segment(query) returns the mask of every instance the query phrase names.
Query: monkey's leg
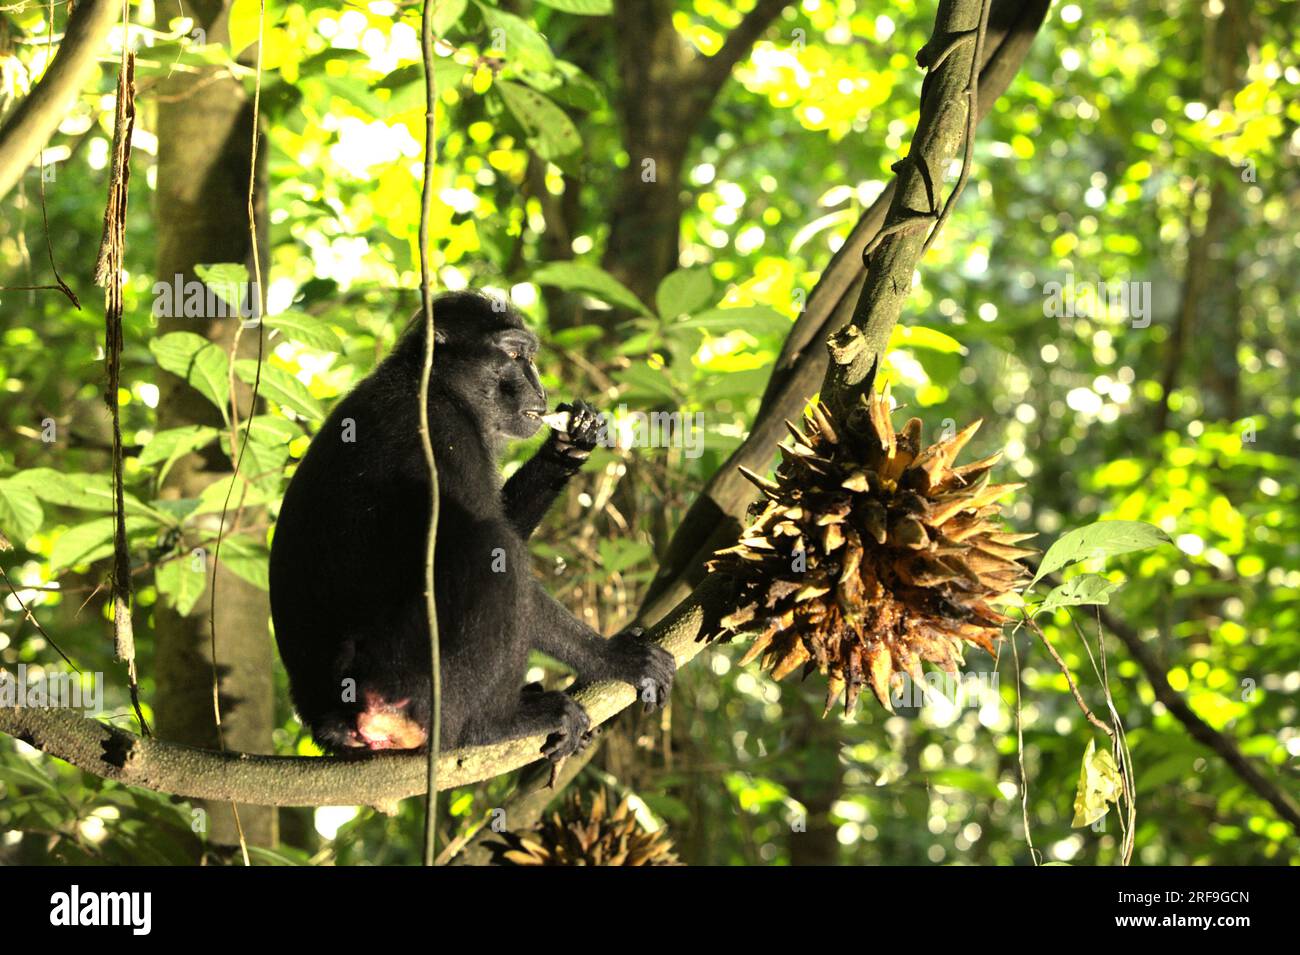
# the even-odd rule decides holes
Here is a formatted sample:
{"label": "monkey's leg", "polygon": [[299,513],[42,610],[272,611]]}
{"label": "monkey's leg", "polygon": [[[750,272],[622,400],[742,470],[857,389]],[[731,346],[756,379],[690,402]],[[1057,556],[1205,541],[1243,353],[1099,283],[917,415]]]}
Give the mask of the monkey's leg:
{"label": "monkey's leg", "polygon": [[647,711],[666,703],[675,675],[675,662],[671,654],[659,647],[642,639],[640,628],[632,628],[606,639],[573,616],[546,591],[538,581],[532,580],[532,646],[571,666],[577,673],[580,681],[616,680],[628,683],[638,691]]}
{"label": "monkey's leg", "polygon": [[590,740],[590,718],[580,705],[565,692],[529,689],[517,692],[516,707],[503,722],[485,719],[471,720],[461,737],[459,745],[473,746],[536,735],[546,734],[547,738],[541,750],[541,754],[552,760],[560,759],[583,749]]}

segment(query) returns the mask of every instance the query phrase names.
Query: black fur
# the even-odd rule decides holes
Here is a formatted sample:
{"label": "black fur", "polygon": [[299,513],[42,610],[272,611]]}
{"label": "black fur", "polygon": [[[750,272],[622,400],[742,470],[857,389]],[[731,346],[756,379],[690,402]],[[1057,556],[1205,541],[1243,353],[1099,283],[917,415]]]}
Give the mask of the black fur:
{"label": "black fur", "polygon": [[[522,689],[529,648],[539,649],[572,666],[582,682],[616,678],[636,686],[649,706],[664,702],[675,675],[671,655],[641,640],[637,630],[604,640],[553,600],[532,576],[525,541],[597,440],[599,422],[590,406],[574,402],[568,432],[557,432],[501,487],[497,460],[507,440],[535,434],[546,398],[532,361],[538,342],[515,311],[472,291],[441,296],[435,304],[437,337],[430,393],[430,427],[439,477],[440,513],[435,559],[435,587],[441,642],[441,744],[450,748],[542,733],[549,734],[544,754],[557,759],[584,745],[590,720],[568,694]],[[277,639],[299,715],[318,743],[330,750],[422,746],[430,720],[430,650],[423,589],[424,550],[430,494],[417,426],[417,392],[424,347],[423,324],[417,319],[390,355],[336,407],[312,442],[287,489],[273,539],[270,567],[271,601]],[[372,727],[394,723],[408,731],[386,736]]]}

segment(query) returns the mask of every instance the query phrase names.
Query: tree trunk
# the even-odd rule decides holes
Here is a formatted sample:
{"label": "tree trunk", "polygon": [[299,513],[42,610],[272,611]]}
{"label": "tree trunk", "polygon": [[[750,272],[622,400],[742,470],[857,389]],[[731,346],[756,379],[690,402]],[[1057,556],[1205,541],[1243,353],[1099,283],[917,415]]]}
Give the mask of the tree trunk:
{"label": "tree trunk", "polygon": [[[158,281],[196,280],[196,264],[243,263],[253,275],[247,204],[253,114],[251,99],[240,82],[227,78],[216,81],[206,72],[172,75],[159,98],[157,124],[159,143],[157,181]],[[268,594],[221,568],[217,569],[216,647],[224,744],[231,750],[270,753],[275,706]],[[187,617],[160,603],[156,613],[157,726],[160,737],[210,749],[220,746],[212,702],[210,594],[207,590]],[[180,379],[162,375],[158,422],[160,430],[198,423],[222,427],[217,409]],[[219,451],[188,455],[171,470],[161,491],[164,498],[189,498],[232,469],[225,438]],[[180,330],[198,332],[229,351],[238,329],[239,319],[159,318],[159,334]],[[226,42],[229,0],[191,0],[186,9],[206,31],[210,42]],[[249,844],[273,845],[276,837],[276,815],[271,807],[240,807],[239,818]],[[207,803],[210,842],[221,847],[238,844],[239,836],[230,804]],[[256,357],[258,328],[247,328],[240,341],[240,357]],[[267,262],[264,200],[258,201],[260,259]],[[242,420],[249,412],[250,388],[237,384]],[[179,4],[167,1],[159,10],[159,19],[181,15]],[[265,164],[259,160],[257,196],[265,196]],[[211,515],[204,528],[215,531],[218,515]],[[213,584],[211,553],[207,557],[209,589]]]}

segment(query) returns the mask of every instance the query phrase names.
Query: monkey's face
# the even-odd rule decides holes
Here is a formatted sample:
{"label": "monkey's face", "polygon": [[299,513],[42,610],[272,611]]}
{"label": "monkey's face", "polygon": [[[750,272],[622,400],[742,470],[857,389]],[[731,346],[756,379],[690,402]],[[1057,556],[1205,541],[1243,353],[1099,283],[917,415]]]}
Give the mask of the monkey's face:
{"label": "monkey's face", "polygon": [[534,435],[541,425],[541,416],[547,412],[546,395],[534,361],[538,348],[538,338],[525,328],[507,328],[494,333],[491,338],[489,352],[485,357],[487,375],[486,382],[491,392],[488,399],[493,410],[491,425],[498,433],[507,438],[526,438]]}

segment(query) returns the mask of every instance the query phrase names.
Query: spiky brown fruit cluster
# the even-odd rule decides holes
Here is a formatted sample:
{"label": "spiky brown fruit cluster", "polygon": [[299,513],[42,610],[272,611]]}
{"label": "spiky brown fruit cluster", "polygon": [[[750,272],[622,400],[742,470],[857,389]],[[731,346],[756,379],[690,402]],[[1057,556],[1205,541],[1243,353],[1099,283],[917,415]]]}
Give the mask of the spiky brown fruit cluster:
{"label": "spiky brown fruit cluster", "polygon": [[853,708],[865,682],[885,708],[892,710],[889,695],[905,673],[920,684],[923,660],[955,674],[966,643],[991,651],[1007,618],[992,605],[1021,586],[1027,571],[1018,560],[1035,552],[1015,545],[1034,535],[1005,533],[995,521],[999,498],[1022,484],[990,484],[989,475],[1002,452],[958,468],[953,461],[978,429],[980,421],[922,450],[920,419],[913,418],[899,431],[893,430],[888,388],[864,397],[843,426],[834,423],[827,410],[815,404],[805,416],[806,435],[787,422],[794,441],[783,448],[774,482],[745,471],[765,496],[751,508],[751,521],[738,545],[718,552],[709,567],[735,577],[739,587],[737,610],[722,620],[724,631],[757,630],[759,635],[741,662],[759,658],[778,680],[803,666],[805,676],[815,667],[828,677],[827,712],[843,691],[846,712]]}
{"label": "spiky brown fruit cluster", "polygon": [[562,812],[555,812],[535,829],[522,834],[503,833],[504,842],[494,845],[494,863],[501,865],[532,866],[675,866],[681,864],[673,852],[673,845],[664,830],[650,831],[640,823],[625,797],[611,813],[607,809],[609,802],[606,791],[602,789],[586,799],[580,793],[570,793]]}

